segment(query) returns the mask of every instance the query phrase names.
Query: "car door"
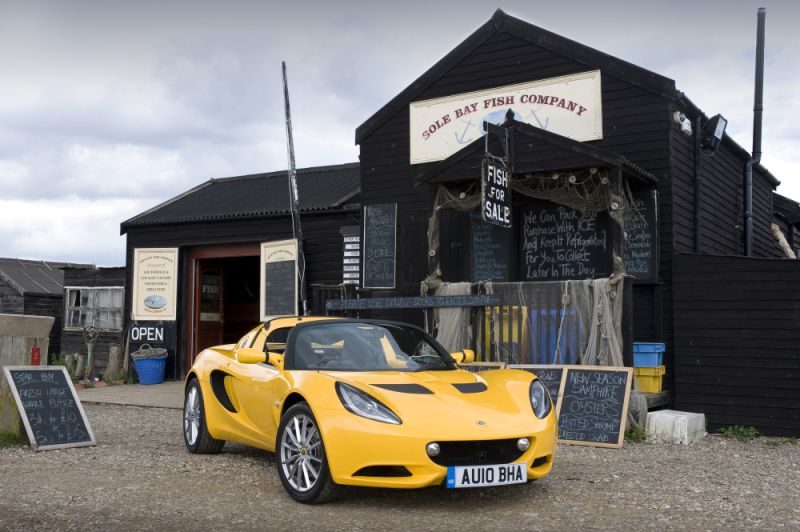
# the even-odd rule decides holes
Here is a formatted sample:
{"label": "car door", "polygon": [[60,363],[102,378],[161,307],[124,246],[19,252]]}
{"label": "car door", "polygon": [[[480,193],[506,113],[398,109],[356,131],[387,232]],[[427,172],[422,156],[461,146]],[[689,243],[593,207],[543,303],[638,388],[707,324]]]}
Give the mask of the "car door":
{"label": "car door", "polygon": [[[277,431],[277,426],[273,413],[273,409],[278,399],[275,395],[276,387],[276,379],[280,378],[281,370],[265,363],[251,364],[244,364],[234,360],[232,366],[234,379],[232,381],[240,415],[244,418],[243,422],[248,423],[253,429],[262,434],[266,442],[273,442]],[[251,345],[254,348],[263,350],[264,341],[266,337],[265,331],[261,330]],[[248,347],[243,344],[236,347]]]}

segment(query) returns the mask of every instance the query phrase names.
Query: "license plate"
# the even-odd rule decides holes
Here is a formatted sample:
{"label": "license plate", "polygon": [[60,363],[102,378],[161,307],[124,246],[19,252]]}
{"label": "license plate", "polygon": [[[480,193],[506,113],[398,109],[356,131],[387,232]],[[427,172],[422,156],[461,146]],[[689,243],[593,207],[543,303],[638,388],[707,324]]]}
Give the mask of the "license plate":
{"label": "license plate", "polygon": [[527,479],[526,462],[519,463],[478,466],[449,466],[447,470],[446,488],[462,488],[494,486],[525,483]]}

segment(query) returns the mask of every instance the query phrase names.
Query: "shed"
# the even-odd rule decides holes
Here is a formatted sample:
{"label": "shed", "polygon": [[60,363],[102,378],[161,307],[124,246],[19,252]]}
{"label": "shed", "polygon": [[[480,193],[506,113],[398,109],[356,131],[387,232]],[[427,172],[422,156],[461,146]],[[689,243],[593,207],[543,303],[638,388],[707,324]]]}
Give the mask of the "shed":
{"label": "shed", "polygon": [[61,353],[60,334],[64,312],[63,301],[63,287],[64,277],[62,268],[76,265],[68,263],[10,258],[0,258],[0,313],[48,316],[55,318],[55,322],[50,334],[49,351],[52,357]]}

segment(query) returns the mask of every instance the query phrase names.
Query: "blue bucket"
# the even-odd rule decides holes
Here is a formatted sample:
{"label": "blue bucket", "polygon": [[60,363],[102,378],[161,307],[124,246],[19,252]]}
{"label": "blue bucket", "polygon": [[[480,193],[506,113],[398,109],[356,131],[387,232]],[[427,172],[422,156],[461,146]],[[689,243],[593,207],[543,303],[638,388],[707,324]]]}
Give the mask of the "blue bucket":
{"label": "blue bucket", "polygon": [[150,385],[151,384],[161,384],[164,380],[167,355],[161,356],[163,357],[134,359],[134,363],[139,379],[140,384]]}

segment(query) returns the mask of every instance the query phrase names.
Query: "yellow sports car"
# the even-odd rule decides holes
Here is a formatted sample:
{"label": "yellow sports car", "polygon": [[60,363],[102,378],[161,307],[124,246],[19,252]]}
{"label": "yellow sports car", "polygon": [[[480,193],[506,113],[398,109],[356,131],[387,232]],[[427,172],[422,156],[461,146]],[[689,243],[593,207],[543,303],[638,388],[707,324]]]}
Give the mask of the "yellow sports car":
{"label": "yellow sports car", "polygon": [[518,370],[496,370],[473,373],[457,367],[474,357],[470,351],[449,354],[421,328],[397,322],[330,318],[295,317],[274,319],[250,331],[237,343],[202,350],[186,378],[183,429],[186,446],[191,453],[219,453],[227,439],[274,452],[279,477],[289,494],[300,503],[320,503],[333,499],[344,485],[408,488],[445,484],[449,488],[478,487],[522,483],[545,476],[552,468],[556,438],[556,421],[550,397],[542,383],[531,373]]}

